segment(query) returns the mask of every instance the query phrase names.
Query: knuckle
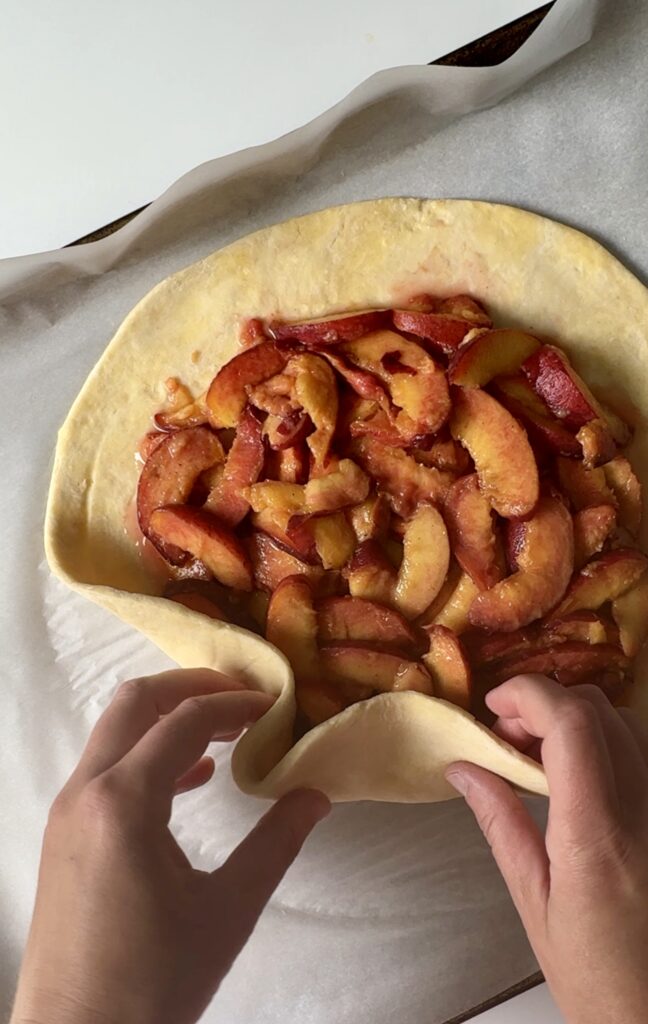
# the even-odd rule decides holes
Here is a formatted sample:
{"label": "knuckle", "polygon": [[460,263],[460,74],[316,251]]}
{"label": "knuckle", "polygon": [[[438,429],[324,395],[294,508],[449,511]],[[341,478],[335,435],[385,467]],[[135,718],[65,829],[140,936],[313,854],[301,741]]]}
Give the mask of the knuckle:
{"label": "knuckle", "polygon": [[143,688],[143,680],[139,679],[132,679],[123,682],[119,685],[115,693],[115,700],[120,701],[127,701],[139,697]]}
{"label": "knuckle", "polygon": [[55,798],[50,807],[47,824],[49,828],[55,827],[68,817],[71,807],[72,802],[69,794],[64,787]]}
{"label": "knuckle", "polygon": [[565,703],[560,713],[560,720],[563,727],[566,731],[574,731],[591,733],[595,731],[598,721],[598,714],[593,704],[586,700],[575,699]]}
{"label": "knuckle", "polygon": [[177,711],[184,716],[197,719],[204,717],[205,707],[205,703],[204,699],[198,696],[191,696],[182,701]]}
{"label": "knuckle", "polygon": [[609,883],[615,878],[619,879],[623,875],[632,855],[632,844],[628,835],[620,825],[609,822],[590,829],[586,845],[579,839],[566,842],[564,851],[568,862],[579,870],[583,876],[591,881],[601,878]]}
{"label": "knuckle", "polygon": [[596,706],[605,706],[609,704],[609,700],[600,687],[592,683],[587,683],[579,686],[576,695],[581,698],[592,703]]}
{"label": "knuckle", "polygon": [[124,790],[115,772],[107,771],[86,784],[80,796],[81,809],[82,813],[95,820],[102,820],[111,819],[118,816],[120,807],[124,801]]}

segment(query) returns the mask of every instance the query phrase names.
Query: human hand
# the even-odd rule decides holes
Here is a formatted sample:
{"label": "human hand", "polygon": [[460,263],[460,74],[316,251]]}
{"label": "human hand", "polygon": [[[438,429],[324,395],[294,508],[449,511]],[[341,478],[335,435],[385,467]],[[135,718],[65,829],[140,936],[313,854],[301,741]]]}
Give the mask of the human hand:
{"label": "human hand", "polygon": [[206,783],[214,769],[213,759],[202,757],[211,739],[231,740],[270,708],[272,697],[245,689],[234,680],[207,670],[173,671],[123,684],[94,729],[79,764],[52,807],[44,839],[36,904],[12,1017],[13,1024],[181,1024],[198,1020],[254,928],[260,913],[315,824],[330,811],[330,803],[322,794],[303,790],[286,795],[273,806],[221,867],[210,873],[193,869],[168,828],[174,795]]}
{"label": "human hand", "polygon": [[507,782],[478,767],[463,762],[450,767],[446,777],[464,795],[490,845],[554,997],[569,1024],[644,1024],[648,1005],[648,736],[634,714],[626,709],[616,710],[597,686],[563,687],[541,676],[520,676],[498,687],[487,696],[488,707],[499,717],[494,729],[517,748],[542,757],[550,792],[548,828],[544,839],[518,796]]}

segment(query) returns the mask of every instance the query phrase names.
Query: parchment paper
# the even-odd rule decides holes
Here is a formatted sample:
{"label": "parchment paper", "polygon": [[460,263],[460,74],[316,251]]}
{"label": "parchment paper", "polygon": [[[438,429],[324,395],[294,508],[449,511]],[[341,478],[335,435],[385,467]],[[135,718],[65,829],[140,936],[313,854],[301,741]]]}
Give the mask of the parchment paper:
{"label": "parchment paper", "polygon": [[[54,580],[43,563],[41,536],[44,503],[56,430],[86,375],[124,315],[159,279],[240,235],[291,215],[341,202],[390,194],[484,198],[521,205],[586,228],[645,275],[648,268],[648,241],[642,215],[646,209],[648,140],[645,95],[648,12],[638,0],[611,0],[602,10],[591,42],[595,0],[559,0],[539,29],[514,57],[497,69],[401,68],[376,75],[317,121],[276,142],[196,168],[117,235],[89,246],[0,263],[2,518],[5,540],[0,595],[2,638],[1,729],[0,1011],[8,1008],[33,897],[40,841],[49,803],[76,761],[90,727],[119,680],[161,668],[168,663],[149,643]],[[484,842],[459,801],[430,808],[368,804],[338,807],[306,846],[204,1019],[261,1024],[282,1021],[441,1024],[532,973],[536,966]],[[223,751],[215,780],[199,793],[181,797],[172,825],[196,864],[215,866],[260,813],[260,805],[234,791]],[[124,152],[124,174],[138,154]]]}

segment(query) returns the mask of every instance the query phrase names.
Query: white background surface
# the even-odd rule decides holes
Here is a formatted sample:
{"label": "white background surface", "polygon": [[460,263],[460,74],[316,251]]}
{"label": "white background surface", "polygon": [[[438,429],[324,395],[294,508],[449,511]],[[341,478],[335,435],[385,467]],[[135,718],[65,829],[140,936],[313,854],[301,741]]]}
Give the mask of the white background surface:
{"label": "white background surface", "polygon": [[4,11],[0,48],[0,257],[50,249],[67,243],[150,201],[185,171],[206,160],[275,138],[312,119],[375,71],[390,66],[428,62],[537,7],[543,0],[325,0],[235,0],[186,0],[182,4],[168,0],[57,0],[22,0]]}
{"label": "white background surface", "polygon": [[[292,0],[240,0],[233,9],[205,0],[190,0],[184,4],[115,1],[112,5],[64,0],[53,7],[42,0],[26,0],[11,13],[0,49],[0,138],[4,139],[0,176],[0,257],[56,247],[148,201],[181,173],[206,159],[266,141],[298,126],[328,107],[375,70],[392,65],[427,62],[537,6],[540,0],[491,0],[487,6],[478,0],[406,0],[397,4],[380,0],[349,3],[331,0],[319,9]],[[557,1024],[560,1020],[545,989],[539,988],[478,1018],[484,1024]]]}

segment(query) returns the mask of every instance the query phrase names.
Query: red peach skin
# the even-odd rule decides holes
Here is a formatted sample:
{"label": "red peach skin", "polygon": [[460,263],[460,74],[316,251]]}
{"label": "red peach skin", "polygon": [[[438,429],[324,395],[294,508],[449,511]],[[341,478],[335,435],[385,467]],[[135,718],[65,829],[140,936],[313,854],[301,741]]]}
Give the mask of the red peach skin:
{"label": "red peach skin", "polygon": [[521,525],[521,533],[516,551],[518,569],[514,574],[498,583],[492,588],[477,595],[470,608],[469,617],[471,626],[496,632],[513,632],[548,613],[564,595],[573,570],[574,560],[573,530],[571,517],[562,502],[555,498],[544,497],[540,501],[534,515]]}
{"label": "red peach skin", "polygon": [[432,678],[435,697],[446,700],[470,711],[472,688],[470,666],[460,640],[453,631],[442,626],[434,625],[427,628],[429,639],[429,649],[422,659]]}
{"label": "red peach skin", "polygon": [[185,504],[199,476],[206,470],[224,460],[224,452],[219,439],[209,428],[201,426],[175,432],[167,436],[151,453],[145,463],[140,475],[136,499],[138,522],[141,530],[155,545],[163,556],[172,563],[179,564],[186,560],[186,555],[178,546],[162,540],[151,527],[150,522],[153,511],[163,506]]}
{"label": "red peach skin", "polygon": [[213,513],[229,526],[235,526],[244,518],[250,507],[248,500],[241,493],[243,489],[256,482],[263,468],[265,456],[265,450],[262,437],[262,425],[249,407],[244,413],[238,425],[235,437],[226,459],[223,472],[217,484],[210,492],[203,506]]}
{"label": "red peach skin", "polygon": [[252,590],[252,570],[249,558],[242,542],[210,512],[187,506],[173,506],[155,510],[151,516],[151,528],[166,543],[174,545],[192,555],[205,565],[217,580],[225,586],[244,591]]}
{"label": "red peach skin", "polygon": [[236,427],[247,402],[246,388],[257,385],[283,370],[288,357],[278,349],[274,343],[267,341],[241,351],[222,367],[211,382],[206,398],[210,421],[214,427]]}
{"label": "red peach skin", "polygon": [[480,490],[477,475],[471,474],[456,481],[450,489],[444,507],[445,516],[451,540],[453,553],[460,565],[473,579],[480,590],[487,589],[502,579],[504,572],[503,554],[494,528],[493,517],[489,502]]}

